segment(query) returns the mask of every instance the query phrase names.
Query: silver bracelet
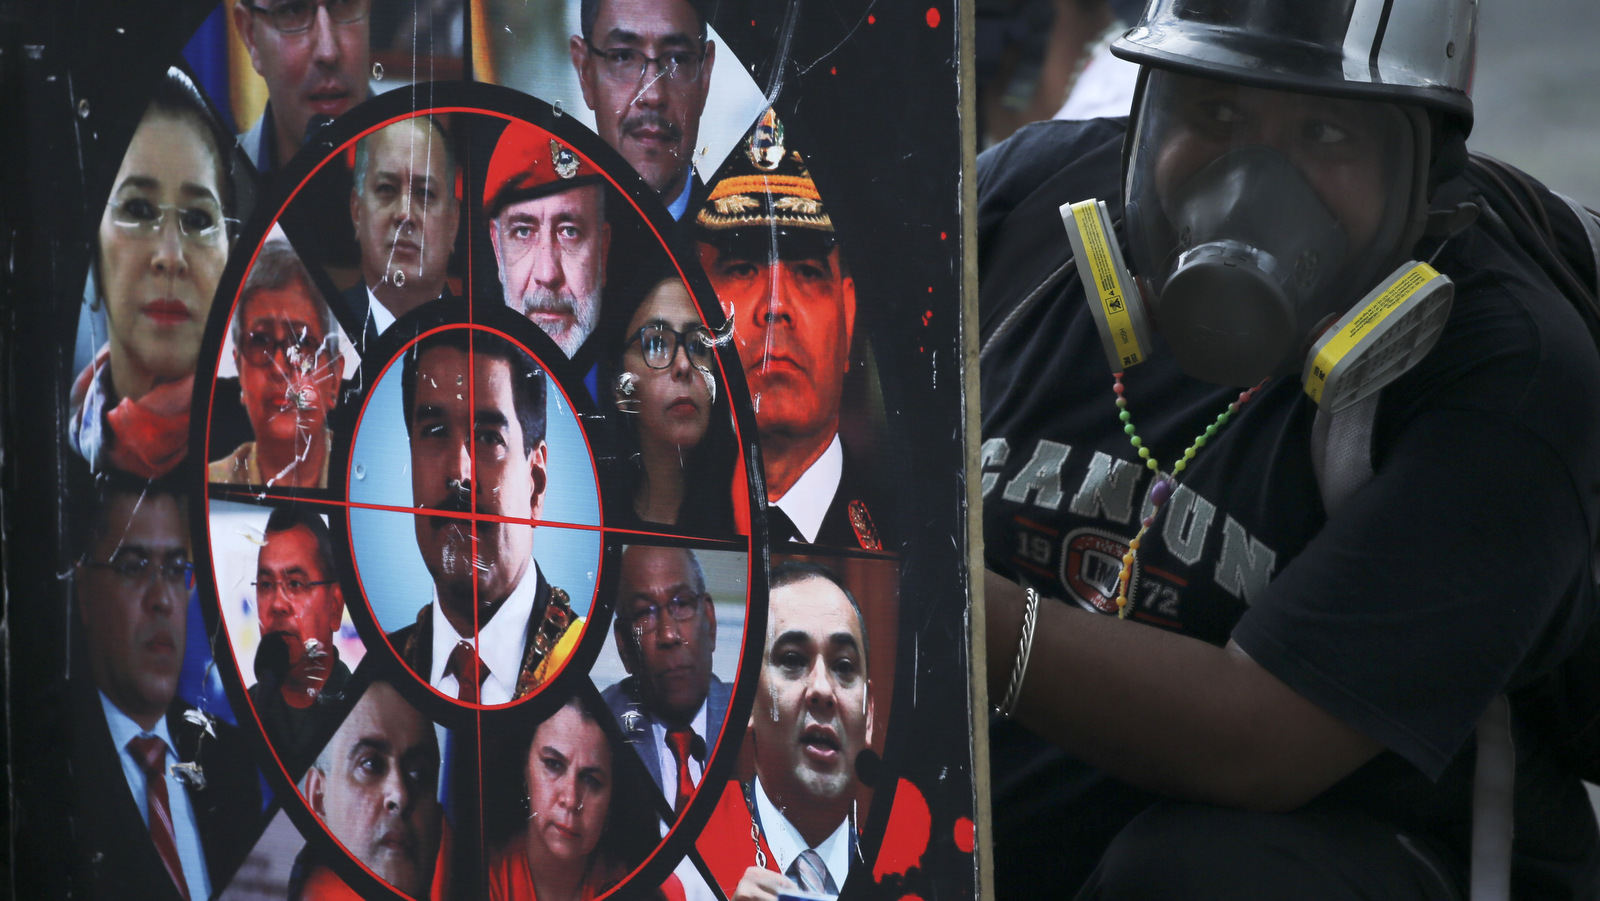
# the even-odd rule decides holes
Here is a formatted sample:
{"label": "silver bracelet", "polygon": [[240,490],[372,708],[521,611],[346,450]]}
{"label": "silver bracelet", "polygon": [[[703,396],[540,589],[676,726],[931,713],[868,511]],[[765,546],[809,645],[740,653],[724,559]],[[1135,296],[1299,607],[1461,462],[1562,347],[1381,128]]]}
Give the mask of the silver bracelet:
{"label": "silver bracelet", "polygon": [[1006,695],[997,709],[998,714],[1003,718],[1011,717],[1018,699],[1030,657],[1037,618],[1039,594],[1031,587],[1026,589],[1026,603],[1019,649]]}

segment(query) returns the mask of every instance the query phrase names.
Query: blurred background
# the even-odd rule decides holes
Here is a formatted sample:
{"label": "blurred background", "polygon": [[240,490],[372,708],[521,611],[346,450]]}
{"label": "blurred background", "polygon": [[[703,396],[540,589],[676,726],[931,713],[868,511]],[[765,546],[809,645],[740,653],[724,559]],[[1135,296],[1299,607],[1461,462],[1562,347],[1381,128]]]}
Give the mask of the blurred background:
{"label": "blurred background", "polygon": [[[1592,50],[1600,29],[1600,4],[1590,0],[1481,0],[1477,70],[1473,93],[1477,120],[1468,146],[1506,161],[1590,207],[1600,209],[1600,59]],[[1106,45],[1140,15],[1142,0],[977,0],[976,64],[981,152],[1032,120],[1127,114],[1135,69],[1109,56]]]}

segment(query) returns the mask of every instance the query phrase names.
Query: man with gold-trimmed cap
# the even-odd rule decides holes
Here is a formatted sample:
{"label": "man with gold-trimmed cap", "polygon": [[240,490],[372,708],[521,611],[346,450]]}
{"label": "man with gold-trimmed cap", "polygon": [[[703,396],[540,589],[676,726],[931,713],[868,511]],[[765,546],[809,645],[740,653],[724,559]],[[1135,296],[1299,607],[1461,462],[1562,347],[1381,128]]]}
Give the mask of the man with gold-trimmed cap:
{"label": "man with gold-trimmed cap", "polygon": [[832,220],[800,153],[785,145],[784,127],[770,108],[721,170],[694,221],[701,261],[729,318],[752,397],[763,454],[774,539],[875,549],[886,546],[873,515],[883,507],[868,497],[868,479],[839,437],[841,396],[850,363],[856,311],[855,283],[836,240]]}
{"label": "man with gold-trimmed cap", "polygon": [[574,357],[593,332],[599,320],[611,231],[605,216],[605,179],[596,166],[547,132],[526,122],[512,121],[503,132],[491,158],[484,187],[485,212],[490,221],[490,234],[507,305],[521,312],[550,336],[569,358]]}

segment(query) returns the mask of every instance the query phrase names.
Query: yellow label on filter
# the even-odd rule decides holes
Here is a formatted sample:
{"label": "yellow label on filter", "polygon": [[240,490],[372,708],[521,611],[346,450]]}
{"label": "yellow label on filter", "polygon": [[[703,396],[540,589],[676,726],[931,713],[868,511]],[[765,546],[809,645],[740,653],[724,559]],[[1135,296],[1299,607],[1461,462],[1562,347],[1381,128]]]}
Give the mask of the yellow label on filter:
{"label": "yellow label on filter", "polygon": [[1119,356],[1126,367],[1142,361],[1143,355],[1135,334],[1133,322],[1121,289],[1104,230],[1101,226],[1098,201],[1092,199],[1073,204],[1071,210],[1083,240],[1084,252],[1094,277],[1095,287]]}
{"label": "yellow label on filter", "polygon": [[1352,319],[1340,326],[1338,332],[1329,339],[1317,353],[1306,380],[1305,390],[1314,401],[1320,404],[1328,376],[1337,364],[1378,325],[1392,313],[1401,308],[1424,286],[1440,274],[1430,266],[1419,262],[1381,293]]}

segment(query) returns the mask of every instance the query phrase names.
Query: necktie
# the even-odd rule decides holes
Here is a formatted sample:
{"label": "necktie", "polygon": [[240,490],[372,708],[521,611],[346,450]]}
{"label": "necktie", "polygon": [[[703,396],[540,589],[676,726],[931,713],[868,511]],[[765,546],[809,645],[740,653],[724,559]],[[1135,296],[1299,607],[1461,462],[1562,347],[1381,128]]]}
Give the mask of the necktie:
{"label": "necktie", "polygon": [[688,763],[691,756],[691,750],[695,736],[691,728],[670,729],[665,736],[677,762],[677,787],[675,807],[675,814],[680,814],[687,805],[695,790],[695,786],[690,774]]}
{"label": "necktie", "polygon": [[145,772],[149,835],[164,865],[185,901],[190,898],[175,841],[173,824],[169,804],[165,760],[168,748],[166,742],[157,736],[138,736],[129,741],[127,748]]}
{"label": "necktie", "polygon": [[445,675],[454,675],[458,682],[458,699],[470,703],[479,703],[481,685],[487,678],[489,672],[475,652],[474,646],[462,640],[452,650],[445,671]]}
{"label": "necktie", "polygon": [[805,849],[790,866],[788,876],[796,882],[804,891],[834,895],[838,894],[836,885],[820,855],[813,849]]}

